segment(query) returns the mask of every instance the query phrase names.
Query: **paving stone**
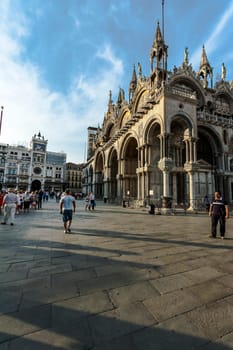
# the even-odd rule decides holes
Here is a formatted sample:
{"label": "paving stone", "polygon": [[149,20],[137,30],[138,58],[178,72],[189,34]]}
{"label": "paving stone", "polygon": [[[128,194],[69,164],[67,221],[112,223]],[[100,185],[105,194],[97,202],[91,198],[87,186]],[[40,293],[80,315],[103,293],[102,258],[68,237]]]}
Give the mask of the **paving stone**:
{"label": "paving stone", "polygon": [[200,299],[202,303],[207,304],[217,300],[222,299],[230,295],[233,295],[233,289],[225,286],[218,280],[212,280],[196,285],[192,286],[190,289],[194,295],[195,295]]}
{"label": "paving stone", "polygon": [[96,267],[95,266],[96,276],[99,277],[109,275],[115,273],[120,273],[122,270],[123,267],[125,271],[128,270],[131,274],[133,270],[134,269],[126,265],[124,267],[120,264],[116,264],[112,263],[110,264],[101,265]]}
{"label": "paving stone", "polygon": [[78,283],[78,287],[81,295],[83,295],[94,292],[94,291],[101,290],[111,289],[129,284],[134,280],[133,274],[123,271],[120,273],[118,273],[110,275],[99,277],[89,280],[85,281],[81,281]]}
{"label": "paving stone", "polygon": [[142,303],[136,303],[132,304],[128,304],[124,307],[120,307],[111,311],[109,311],[93,316],[89,317],[89,322],[93,339],[96,345],[104,341],[108,340],[128,334],[137,330],[156,323],[155,319],[152,316],[145,308]]}
{"label": "paving stone", "polygon": [[60,273],[51,275],[51,286],[54,288],[60,288],[63,286],[68,289],[69,288],[76,288],[77,290],[77,286],[79,281],[88,280],[96,277],[96,275],[95,270],[91,269],[81,269],[83,270],[72,271],[64,273]]}
{"label": "paving stone", "polygon": [[219,282],[223,283],[226,287],[233,288],[233,273],[229,272],[231,273],[227,275],[225,275],[217,280],[219,280]]}
{"label": "paving stone", "polygon": [[186,276],[190,279],[195,283],[201,283],[209,280],[218,278],[223,276],[223,273],[220,272],[216,269],[212,267],[208,266],[204,266],[194,270],[186,272],[183,274]]}
{"label": "paving stone", "polygon": [[51,328],[35,332],[32,333],[8,342],[9,350],[68,350],[83,350],[90,349],[92,345],[91,337],[87,322],[81,321],[83,322],[77,322],[75,327],[71,325],[62,330],[62,329]]}
{"label": "paving stone", "polygon": [[18,310],[20,302],[22,297],[22,293],[20,291],[16,290],[0,290],[0,315],[7,313],[15,312]]}
{"label": "paving stone", "polygon": [[60,273],[73,270],[72,269],[71,264],[61,264],[57,265],[51,265],[39,267],[34,268],[30,269],[29,274],[28,274],[30,278],[35,277],[41,276],[49,274],[53,274]]}
{"label": "paving stone", "polygon": [[46,328],[51,325],[51,307],[48,305],[43,305],[43,306],[25,309],[25,310],[8,314],[0,315],[0,343],[9,340],[13,339],[19,336],[22,336],[26,334],[32,333],[40,329]]}
{"label": "paving stone", "polygon": [[113,301],[114,305],[119,306],[123,305],[124,304],[133,303],[138,301],[142,301],[149,298],[150,297],[159,295],[159,293],[153,288],[149,282],[145,281],[143,282],[139,282],[118,288],[110,290],[109,293],[110,296]]}
{"label": "paving stone", "polygon": [[4,263],[0,265],[0,273],[3,273],[8,271],[10,267],[10,263]]}
{"label": "paving stone", "polygon": [[233,349],[233,332],[229,333],[231,334],[228,334],[217,340],[213,343],[212,342],[208,344],[201,349],[206,350],[229,350]]}
{"label": "paving stone", "polygon": [[27,271],[18,271],[8,272],[9,271],[0,273],[0,284],[5,282],[21,280],[21,279],[25,279],[27,276]]}
{"label": "paving stone", "polygon": [[0,285],[0,290],[4,290],[8,289],[13,290],[16,288],[21,290],[23,291],[41,288],[41,289],[45,288],[49,288],[51,283],[50,282],[50,276],[43,276],[45,277],[33,278],[28,278],[20,280],[7,282]]}
{"label": "paving stone", "polygon": [[233,274],[233,261],[229,261],[229,262],[218,264],[218,270],[224,273],[225,274]]}
{"label": "paving stone", "polygon": [[161,325],[157,325],[140,330],[132,335],[135,347],[135,350],[152,350],[189,350],[200,349],[202,345],[208,341],[204,338],[200,337],[200,331],[198,336],[197,336],[193,326],[184,318],[179,319],[175,318],[168,321],[170,323],[161,323]]}
{"label": "paving stone", "polygon": [[201,304],[199,300],[192,293],[187,290],[179,290],[159,296],[147,299],[143,303],[156,319],[160,322],[188,311],[196,308]]}
{"label": "paving stone", "polygon": [[54,303],[53,302],[52,309],[52,323],[53,327],[58,328],[63,328],[68,325],[72,325],[76,324],[78,320],[83,319],[95,314],[102,313],[109,310],[112,310],[114,307],[111,301],[106,292],[98,292],[93,294],[77,297]]}
{"label": "paving stone", "polygon": [[159,272],[161,276],[167,276],[191,270],[190,269],[190,267],[185,263],[187,262],[175,262],[177,263],[173,263],[166,265],[161,266],[158,268],[158,272]]}
{"label": "paving stone", "polygon": [[135,350],[135,345],[132,339],[132,337],[131,335],[127,335],[117,338],[116,338],[108,342],[104,342],[98,345],[93,347],[92,350],[131,350]]}
{"label": "paving stone", "polygon": [[58,287],[54,288],[53,287],[49,288],[45,288],[36,290],[28,291],[24,292],[21,303],[20,304],[20,309],[22,309],[40,305],[56,302],[56,301],[73,297],[78,295],[78,292],[77,287],[74,286],[73,288],[67,288],[65,284],[59,288]]}
{"label": "paving stone", "polygon": [[213,304],[209,304],[195,310],[190,311],[187,316],[192,322],[197,327],[202,330],[208,339],[214,341],[221,337],[222,337],[233,331],[233,305],[228,303],[225,301],[220,301]]}
{"label": "paving stone", "polygon": [[9,350],[9,342],[5,342],[1,344],[0,345],[0,350]]}
{"label": "paving stone", "polygon": [[184,274],[183,274],[179,273],[181,274],[176,274],[169,276],[155,279],[150,281],[151,283],[159,292],[161,294],[169,293],[169,292],[182,289],[189,286],[193,285],[193,282]]}
{"label": "paving stone", "polygon": [[28,261],[18,262],[10,264],[9,270],[7,271],[16,271],[27,270],[33,268],[44,266],[45,266],[49,265],[50,261],[50,259],[43,259],[38,261],[34,261],[36,260]]}

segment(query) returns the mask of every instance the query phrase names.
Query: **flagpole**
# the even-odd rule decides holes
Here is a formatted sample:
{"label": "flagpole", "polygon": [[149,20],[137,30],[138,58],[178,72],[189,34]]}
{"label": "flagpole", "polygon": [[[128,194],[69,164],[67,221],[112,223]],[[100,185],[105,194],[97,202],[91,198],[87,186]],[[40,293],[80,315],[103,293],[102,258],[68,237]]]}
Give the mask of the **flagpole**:
{"label": "flagpole", "polygon": [[3,111],[4,107],[2,106],[1,105],[1,110],[0,123],[0,136],[1,134],[2,121],[3,115]]}
{"label": "flagpole", "polygon": [[164,32],[164,0],[162,0],[162,29],[163,45],[163,53],[162,62],[163,66],[162,77],[163,83],[164,81],[164,71],[165,67],[164,56],[164,47],[165,43]]}
{"label": "flagpole", "polygon": [[162,33],[164,42],[165,42],[164,33],[164,0],[162,0]]}

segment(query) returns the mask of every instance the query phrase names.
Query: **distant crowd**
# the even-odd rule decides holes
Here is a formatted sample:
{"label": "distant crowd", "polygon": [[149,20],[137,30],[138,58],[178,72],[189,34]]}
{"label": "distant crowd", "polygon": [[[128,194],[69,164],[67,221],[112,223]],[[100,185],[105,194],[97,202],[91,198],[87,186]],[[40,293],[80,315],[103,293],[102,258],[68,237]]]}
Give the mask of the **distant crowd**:
{"label": "distant crowd", "polygon": [[[49,198],[53,199],[55,198],[57,202],[59,202],[62,194],[61,192],[51,192],[39,190],[40,191],[29,191],[15,190],[11,192],[13,192],[16,194],[17,198],[15,213],[18,214],[21,212],[29,212],[29,209],[41,209],[42,207],[42,202],[46,202],[50,199]],[[3,199],[5,195],[9,191],[5,190],[7,191],[2,190],[1,192],[0,190],[0,213],[3,206]]]}

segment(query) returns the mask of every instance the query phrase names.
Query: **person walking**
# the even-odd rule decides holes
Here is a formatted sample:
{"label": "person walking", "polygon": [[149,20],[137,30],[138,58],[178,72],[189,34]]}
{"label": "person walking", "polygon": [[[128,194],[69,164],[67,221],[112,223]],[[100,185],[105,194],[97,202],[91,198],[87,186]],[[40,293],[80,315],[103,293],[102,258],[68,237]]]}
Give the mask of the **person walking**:
{"label": "person walking", "polygon": [[42,207],[43,192],[42,189],[40,189],[38,195],[38,209],[41,209]]}
{"label": "person walking", "polygon": [[4,191],[0,191],[0,214],[2,214],[3,202],[4,197],[5,193]]}
{"label": "person walking", "polygon": [[63,216],[64,229],[64,233],[70,233],[71,231],[72,215],[74,211],[75,213],[76,205],[75,198],[71,195],[70,194],[70,190],[66,188],[65,192],[60,201],[60,214],[64,215]]}
{"label": "person walking", "polygon": [[91,209],[94,210],[95,206],[95,196],[93,192],[90,192],[89,196],[90,204]]}
{"label": "person walking", "polygon": [[217,234],[217,227],[219,221],[221,239],[224,239],[225,237],[226,223],[226,219],[230,218],[229,217],[229,210],[227,202],[221,198],[221,196],[219,192],[215,192],[214,194],[214,198],[210,205],[209,214],[210,217],[211,215],[211,231],[212,235],[209,237],[216,238]]}
{"label": "person walking", "polygon": [[8,220],[10,216],[11,221],[10,225],[14,225],[14,221],[15,217],[16,206],[18,202],[18,198],[16,194],[13,189],[9,188],[3,199],[4,215],[4,220],[0,223],[4,225],[8,223]]}
{"label": "person walking", "polygon": [[89,209],[90,211],[90,201],[89,196],[88,194],[85,198],[85,210]]}

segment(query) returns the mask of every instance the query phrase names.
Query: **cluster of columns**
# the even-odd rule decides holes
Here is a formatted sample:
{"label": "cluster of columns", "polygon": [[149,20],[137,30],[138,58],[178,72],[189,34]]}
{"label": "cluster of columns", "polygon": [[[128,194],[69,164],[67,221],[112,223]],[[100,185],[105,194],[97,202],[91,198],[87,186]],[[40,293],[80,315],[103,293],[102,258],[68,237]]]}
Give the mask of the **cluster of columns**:
{"label": "cluster of columns", "polygon": [[[111,179],[111,168],[105,166],[103,170],[104,175],[102,187],[103,185],[102,193],[103,197],[110,198],[114,196],[120,200],[124,199],[129,193],[135,199],[143,201],[148,197],[153,189],[151,188],[151,173],[153,168],[151,163],[152,155],[152,144],[145,144],[138,147],[138,155],[136,167],[136,174],[137,178],[136,183],[130,181],[131,175],[127,173],[125,169],[126,163],[126,159],[118,159],[118,172],[115,179]],[[165,199],[171,197],[170,186],[171,172],[175,164],[175,159],[172,160],[170,150],[171,146],[170,142],[171,138],[171,134],[166,133],[158,135],[160,142],[160,159],[158,163],[158,166],[162,173],[163,184],[161,183],[162,195]],[[184,160],[182,165],[189,178],[189,210],[195,210],[195,196],[194,175],[198,168],[197,163],[196,138],[190,136],[181,141],[184,146],[185,144],[185,155],[186,159]],[[129,187],[132,183],[136,185],[137,189],[133,194]],[[173,186],[177,187],[176,180],[176,174],[174,173],[172,178]],[[91,186],[90,190],[95,191],[95,176],[93,176],[92,186]],[[173,198],[176,193],[176,188],[173,191]]]}

